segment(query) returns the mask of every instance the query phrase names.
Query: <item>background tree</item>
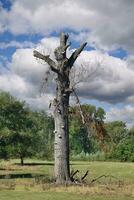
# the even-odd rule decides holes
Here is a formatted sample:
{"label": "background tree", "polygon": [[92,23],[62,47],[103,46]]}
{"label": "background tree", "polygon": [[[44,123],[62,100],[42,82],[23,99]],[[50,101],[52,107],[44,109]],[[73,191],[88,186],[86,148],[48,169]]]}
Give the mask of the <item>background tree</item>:
{"label": "background tree", "polygon": [[[75,144],[77,141],[79,145],[80,146],[76,145],[76,148],[79,152],[79,154],[82,150],[85,153],[95,152],[99,150],[104,142],[106,134],[106,132],[104,126],[105,113],[104,109],[100,108],[101,107],[97,108],[95,106],[87,104],[82,104],[84,105],[77,105],[75,106],[70,108],[70,131],[71,137],[70,135],[72,145],[71,148],[71,149],[75,148]],[[80,115],[80,111],[81,109],[82,116]],[[81,151],[80,152],[80,147],[81,147]],[[98,144],[96,143],[100,143],[100,145]]]}
{"label": "background tree", "polygon": [[[23,158],[33,154],[36,150],[36,141],[38,140],[38,136],[36,133],[38,129],[38,126],[37,121],[32,111],[30,111],[28,107],[25,104],[25,102],[21,102],[19,101],[8,93],[2,92],[0,95],[0,131],[1,141],[3,149],[3,151],[1,147],[1,155],[3,154],[4,157],[19,157],[21,160],[21,164],[23,165]],[[5,153],[4,151],[5,148]]]}
{"label": "background tree", "polygon": [[38,148],[36,155],[39,158],[50,160],[54,159],[53,158],[53,154],[54,146],[53,148],[54,138],[54,131],[53,133],[54,127],[54,120],[52,116],[51,115],[47,115],[44,111],[41,111],[36,113],[36,119],[38,123],[38,130],[39,128],[37,135],[38,133],[39,137],[38,141],[36,141]]}
{"label": "background tree", "polygon": [[114,144],[118,144],[122,138],[124,138],[126,136],[127,132],[126,124],[124,122],[120,121],[112,121],[114,122],[105,123],[105,127],[107,132],[111,139],[111,142]]}
{"label": "background tree", "polygon": [[110,136],[110,140],[106,140],[107,146],[109,147],[108,150],[108,159],[112,159],[122,161],[134,161],[134,128],[128,129],[126,127],[125,123],[121,121],[116,121],[112,122],[106,123],[106,130],[109,136]]}

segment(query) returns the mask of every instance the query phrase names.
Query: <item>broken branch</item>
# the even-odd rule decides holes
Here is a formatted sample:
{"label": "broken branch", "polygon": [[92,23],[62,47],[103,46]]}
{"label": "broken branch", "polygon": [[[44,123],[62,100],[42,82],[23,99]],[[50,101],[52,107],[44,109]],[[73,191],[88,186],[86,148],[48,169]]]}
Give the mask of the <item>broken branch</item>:
{"label": "broken branch", "polygon": [[108,177],[117,179],[115,178],[117,177],[110,175],[102,175],[92,180],[91,183],[92,183],[102,178],[103,177],[107,178]]}
{"label": "broken branch", "polygon": [[80,170],[73,171],[72,169],[71,176],[73,179],[74,175],[76,175],[79,171]]}
{"label": "broken branch", "polygon": [[82,122],[85,126],[86,123],[83,113],[81,106],[80,101],[76,92],[73,88],[72,90],[76,98],[78,106],[79,106],[80,115],[81,115]]}
{"label": "broken branch", "polygon": [[89,170],[87,170],[85,174],[82,176],[81,180],[84,180],[88,174],[89,172]]}
{"label": "broken branch", "polygon": [[84,48],[87,44],[88,43],[83,43],[79,48],[74,51],[68,60],[68,66],[71,68],[79,55],[83,50]]}
{"label": "broken branch", "polygon": [[71,42],[65,46],[65,50],[67,50],[67,48],[71,46]]}
{"label": "broken branch", "polygon": [[66,43],[68,39],[69,35],[64,33],[63,31],[60,36],[60,46],[64,47],[65,45],[66,47]]}
{"label": "broken branch", "polygon": [[50,66],[51,70],[57,73],[59,73],[59,71],[56,67],[56,63],[50,58],[49,59],[49,55],[46,55],[46,56],[42,54],[35,50],[33,52],[34,57],[38,58],[43,60]]}

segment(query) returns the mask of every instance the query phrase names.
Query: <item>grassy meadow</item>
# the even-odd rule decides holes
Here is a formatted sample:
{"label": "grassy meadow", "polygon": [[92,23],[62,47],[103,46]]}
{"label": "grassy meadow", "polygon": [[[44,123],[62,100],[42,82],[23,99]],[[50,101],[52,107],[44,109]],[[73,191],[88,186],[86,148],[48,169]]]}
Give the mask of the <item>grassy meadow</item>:
{"label": "grassy meadow", "polygon": [[[71,163],[71,169],[75,170],[79,169],[79,174],[76,176],[80,177],[84,174],[86,170],[89,170],[89,174],[86,179],[86,184],[81,185],[63,186],[57,186],[51,182],[53,178],[53,162],[46,161],[32,160],[25,160],[25,166],[19,166],[19,160],[12,160],[7,162],[3,161],[0,162],[0,200],[56,200],[61,199],[82,200],[83,198],[86,200],[103,200],[107,199],[112,200],[130,200],[134,198],[134,163],[105,162],[95,162],[79,161]],[[92,181],[95,179],[97,181]],[[101,178],[97,178],[101,176]]]}

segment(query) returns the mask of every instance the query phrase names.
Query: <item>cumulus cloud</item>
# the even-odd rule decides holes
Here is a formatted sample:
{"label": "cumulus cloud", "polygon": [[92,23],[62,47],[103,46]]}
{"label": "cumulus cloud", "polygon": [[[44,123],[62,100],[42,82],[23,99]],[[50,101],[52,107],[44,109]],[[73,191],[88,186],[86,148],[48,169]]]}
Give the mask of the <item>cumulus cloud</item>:
{"label": "cumulus cloud", "polygon": [[84,77],[85,76],[78,86],[78,91],[80,96],[87,98],[97,99],[98,100],[107,102],[112,103],[127,102],[134,94],[133,88],[134,80],[134,73],[133,69],[129,68],[128,65],[127,61],[117,58],[110,56],[107,54],[102,54],[101,52],[97,51],[83,51],[81,55],[77,61],[80,65],[82,62],[85,69]]}
{"label": "cumulus cloud", "polygon": [[[12,59],[10,63],[8,63],[9,70],[7,70],[0,74],[0,89],[9,92],[20,99],[26,100],[26,101],[31,107],[35,107],[37,109],[48,109],[49,102],[54,94],[55,87],[53,81],[53,76],[54,75],[49,72],[49,68],[47,64],[38,60],[33,57],[33,48],[19,48],[21,49],[16,49],[15,53],[13,54]],[[34,45],[36,49],[37,49],[43,53],[48,54],[53,58],[54,58],[53,51],[58,44],[58,42],[59,42],[57,38],[51,37],[53,38],[46,38],[42,39],[38,45]],[[48,78],[48,80],[45,79]],[[44,94],[41,93],[44,92]]]}
{"label": "cumulus cloud", "polygon": [[[134,19],[134,1],[132,0],[127,1],[125,0],[112,1],[104,0],[79,0],[75,1],[69,0],[37,0],[39,1],[31,0],[11,0],[11,5],[10,9],[4,9],[0,3],[0,33],[7,31],[15,35],[24,34],[41,34],[44,38],[37,44],[26,41],[22,43],[20,41],[0,42],[0,48],[3,49],[13,47],[17,48],[11,59],[10,64],[5,56],[0,56],[1,61],[0,64],[0,89],[10,92],[21,99],[26,100],[30,105],[39,109],[48,108],[49,101],[53,98],[55,89],[53,79],[52,80],[53,74],[50,74],[49,67],[44,63],[34,58],[33,55],[33,47],[45,54],[50,54],[51,58],[54,59],[53,50],[59,45],[59,39],[56,37],[47,37],[51,34],[66,29],[72,30],[72,33],[70,32],[71,39],[78,41],[87,41],[90,45],[94,46],[96,50],[82,52],[77,61],[71,74],[72,78],[71,84],[73,85],[77,82],[76,88],[79,95],[83,101],[91,99],[109,103],[113,105],[117,104],[121,101],[123,105],[132,104],[121,109],[115,108],[111,109],[107,114],[107,118],[110,120],[123,120],[127,122],[130,127],[133,123],[134,106],[134,92],[133,88],[134,82],[134,57],[133,53],[134,49],[134,42],[133,38],[134,32],[134,24],[132,23]],[[122,48],[128,51],[128,57],[123,60],[110,56],[106,53],[101,53],[121,48]],[[45,94],[40,95],[40,90],[44,81],[48,77],[50,86],[45,89]],[[74,50],[72,49],[68,51],[68,55]]]}
{"label": "cumulus cloud", "polygon": [[[70,81],[72,85],[78,82],[75,87],[79,96],[83,101],[92,99],[97,100],[115,105],[117,103],[123,102],[124,104],[131,103],[131,106],[127,106],[122,110],[115,108],[110,110],[107,115],[107,120],[123,120],[127,122],[130,127],[133,122],[134,109],[132,105],[134,102],[134,92],[133,88],[134,82],[134,72],[133,63],[134,61],[133,56],[129,56],[126,60],[122,60],[96,50],[88,51],[84,50],[78,58],[71,76],[73,81]],[[10,70],[3,72],[0,76],[0,89],[7,91],[21,99],[25,100],[31,106],[37,109],[43,109],[47,110],[49,103],[54,97],[55,88],[52,74],[48,77],[49,81],[49,87],[46,87],[45,93],[41,95],[40,90],[45,77],[49,75],[49,69],[48,65],[35,59],[33,56],[33,48],[22,48],[16,50],[12,57],[12,59],[8,66]],[[59,43],[59,39],[56,37],[50,37],[44,38],[35,46],[37,50],[41,51],[42,53],[49,54],[54,60],[53,50],[57,47]],[[69,54],[75,50],[69,50]],[[125,112],[128,113],[125,116]]]}
{"label": "cumulus cloud", "polygon": [[[121,102],[125,103],[130,102],[132,103],[134,95],[133,87],[134,83],[134,71],[132,67],[131,68],[133,58],[129,58],[126,60],[122,60],[118,58],[113,57],[96,50],[88,51],[84,50],[78,58],[76,63],[74,67],[74,71],[72,73],[72,79],[71,84],[79,83],[75,86],[80,97],[87,99],[94,99],[107,102],[113,104]],[[48,65],[35,59],[33,56],[33,49],[28,48],[17,49],[15,53],[13,54],[11,63],[9,64],[11,71],[7,74],[3,74],[1,77],[1,81],[0,88],[4,88],[4,89],[16,94],[18,89],[18,95],[21,91],[21,96],[35,98],[39,95],[41,86],[43,82],[45,77],[49,80],[50,86],[45,92],[50,95],[55,89],[51,74],[49,74],[49,69]],[[36,47],[38,50],[46,54],[50,54],[51,58],[55,59],[54,58],[53,51],[58,44],[58,40],[57,37],[51,37],[42,39]],[[70,54],[73,50],[68,53]]]}
{"label": "cumulus cloud", "polygon": [[47,34],[56,31],[62,30],[63,28],[67,28],[71,29],[75,31],[83,31],[83,34],[80,33],[79,38],[85,37],[90,43],[99,48],[111,50],[121,47],[133,53],[134,43],[133,37],[134,33],[134,25],[132,22],[134,19],[134,1],[132,0],[127,1],[125,0],[112,1],[102,0],[84,0],[86,1],[79,0],[75,1],[69,0],[53,0],[49,1],[45,0],[37,0],[39,1],[31,0],[30,1],[24,0],[13,0],[11,8],[9,11],[1,8],[0,17],[0,32],[7,30],[15,34],[38,33]]}
{"label": "cumulus cloud", "polygon": [[35,46],[36,45],[32,42],[27,41],[21,42],[20,42],[13,40],[14,41],[6,42],[0,42],[0,49],[4,49],[12,47],[19,48],[29,48],[27,47],[31,48]]}
{"label": "cumulus cloud", "polygon": [[10,92],[14,95],[20,97],[22,97],[26,95],[30,95],[30,94],[32,90],[32,85],[31,88],[29,84],[28,86],[25,81],[19,76],[18,76],[15,74],[9,73],[7,74],[8,73],[0,75],[0,88],[1,90]]}
{"label": "cumulus cloud", "polygon": [[107,121],[117,121],[115,120],[120,121],[118,120],[126,122],[127,126],[130,127],[134,126],[134,116],[133,118],[134,114],[134,107],[130,105],[129,105],[125,106],[125,107],[121,109],[117,108],[111,108],[111,109],[108,113],[107,111],[106,117]]}

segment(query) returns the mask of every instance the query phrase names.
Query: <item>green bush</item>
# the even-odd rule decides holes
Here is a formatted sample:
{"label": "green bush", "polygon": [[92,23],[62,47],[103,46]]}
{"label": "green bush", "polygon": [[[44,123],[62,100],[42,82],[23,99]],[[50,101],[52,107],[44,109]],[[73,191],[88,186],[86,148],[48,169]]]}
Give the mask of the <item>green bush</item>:
{"label": "green bush", "polygon": [[104,152],[99,151],[95,153],[84,153],[84,151],[80,152],[82,153],[76,155],[72,155],[71,160],[80,161],[105,161],[106,160],[106,156]]}
{"label": "green bush", "polygon": [[124,139],[119,143],[111,154],[111,156],[110,154],[111,158],[121,161],[129,161],[134,162],[134,136],[130,137],[126,139],[126,138]]}

